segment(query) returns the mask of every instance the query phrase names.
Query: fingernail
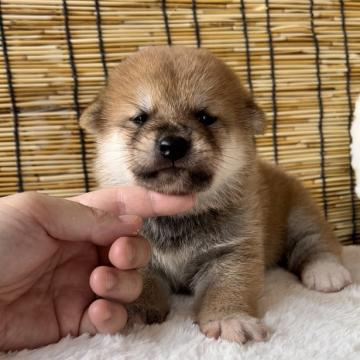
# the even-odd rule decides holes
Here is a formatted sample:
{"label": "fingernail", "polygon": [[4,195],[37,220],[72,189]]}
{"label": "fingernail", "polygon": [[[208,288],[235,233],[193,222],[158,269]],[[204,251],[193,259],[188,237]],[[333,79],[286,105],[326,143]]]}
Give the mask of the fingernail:
{"label": "fingernail", "polygon": [[108,291],[113,289],[116,285],[116,278],[112,273],[108,273],[106,277],[105,283],[105,287]]}
{"label": "fingernail", "polygon": [[104,310],[103,317],[103,321],[109,321],[112,317],[112,313],[110,309],[108,308]]}
{"label": "fingernail", "polygon": [[158,213],[158,215],[164,215],[162,214],[168,215],[179,214],[184,213],[188,211],[193,207],[195,203],[195,199],[196,199],[194,195],[185,195],[181,196],[175,195],[167,195],[154,192],[150,191],[149,193],[151,204],[152,202],[152,207],[155,213]]}
{"label": "fingernail", "polygon": [[122,220],[122,222],[125,224],[134,225],[139,227],[141,226],[143,221],[141,217],[137,215],[122,215],[118,217]]}
{"label": "fingernail", "polygon": [[127,257],[130,264],[133,264],[133,262],[135,258],[135,250],[133,246],[128,246],[127,249],[126,254],[127,252]]}
{"label": "fingernail", "polygon": [[124,227],[124,231],[125,231],[130,235],[137,235],[139,232],[143,224],[143,220],[140,216],[134,215],[123,215],[119,216],[119,218],[122,222]]}

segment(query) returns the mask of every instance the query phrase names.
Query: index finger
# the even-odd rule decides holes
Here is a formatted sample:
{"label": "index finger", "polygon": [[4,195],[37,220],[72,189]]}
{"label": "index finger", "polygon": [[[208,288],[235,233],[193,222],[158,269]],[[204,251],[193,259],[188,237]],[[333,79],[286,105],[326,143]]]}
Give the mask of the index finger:
{"label": "index finger", "polygon": [[189,211],[194,205],[195,201],[194,196],[190,195],[183,196],[167,195],[162,194],[147,190],[137,186],[121,186],[123,187],[106,188],[87,193],[71,198],[70,200],[78,202],[84,205],[115,213],[121,215],[137,215],[145,218],[150,217],[173,215],[183,213]]}

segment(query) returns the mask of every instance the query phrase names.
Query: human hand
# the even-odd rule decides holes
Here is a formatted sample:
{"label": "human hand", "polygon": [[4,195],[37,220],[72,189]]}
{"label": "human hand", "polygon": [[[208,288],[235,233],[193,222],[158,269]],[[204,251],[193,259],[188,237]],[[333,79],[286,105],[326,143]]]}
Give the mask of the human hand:
{"label": "human hand", "polygon": [[193,204],[193,199],[189,197],[166,196],[148,191],[138,187],[120,187],[100,190],[78,196],[68,200],[55,198],[37,193],[22,193],[0,199],[0,351],[17,350],[24,348],[32,348],[52,343],[69,334],[76,336],[83,333],[116,333],[126,324],[127,314],[121,303],[133,302],[140,294],[142,287],[141,278],[136,269],[146,265],[150,257],[150,247],[146,240],[136,234],[142,225],[142,217],[169,215],[189,210]]}

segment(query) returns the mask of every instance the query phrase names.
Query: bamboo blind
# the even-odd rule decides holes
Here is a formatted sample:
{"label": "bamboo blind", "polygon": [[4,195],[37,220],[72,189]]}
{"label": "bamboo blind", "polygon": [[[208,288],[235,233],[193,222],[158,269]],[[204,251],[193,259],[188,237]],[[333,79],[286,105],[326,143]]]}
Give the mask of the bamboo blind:
{"label": "bamboo blind", "polygon": [[360,1],[352,0],[247,0],[233,1],[173,0],[169,1],[135,0],[0,0],[0,32],[1,37],[0,74],[0,196],[24,190],[38,190],[59,196],[67,196],[95,188],[92,171],[93,146],[92,139],[79,130],[77,120],[81,111],[92,99],[103,84],[109,69],[129,54],[144,46],[163,44],[193,46],[208,48],[232,67],[248,86],[269,117],[267,133],[257,139],[259,152],[264,157],[279,164],[302,180],[320,205],[341,240],[348,243],[360,241],[360,207],[354,195],[354,182],[349,160],[349,125],[352,118],[353,100],[360,90]]}

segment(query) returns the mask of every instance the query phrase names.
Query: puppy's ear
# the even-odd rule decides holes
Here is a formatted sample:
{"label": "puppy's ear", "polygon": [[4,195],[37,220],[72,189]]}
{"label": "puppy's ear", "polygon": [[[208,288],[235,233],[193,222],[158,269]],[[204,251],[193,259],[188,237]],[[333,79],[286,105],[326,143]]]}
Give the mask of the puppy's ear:
{"label": "puppy's ear", "polygon": [[98,132],[99,131],[101,119],[103,103],[103,89],[89,106],[83,111],[80,117],[80,126],[88,132],[94,134]]}
{"label": "puppy's ear", "polygon": [[266,126],[266,119],[265,114],[261,108],[257,105],[251,97],[249,97],[246,101],[246,106],[247,112],[255,134],[262,134],[265,132]]}

